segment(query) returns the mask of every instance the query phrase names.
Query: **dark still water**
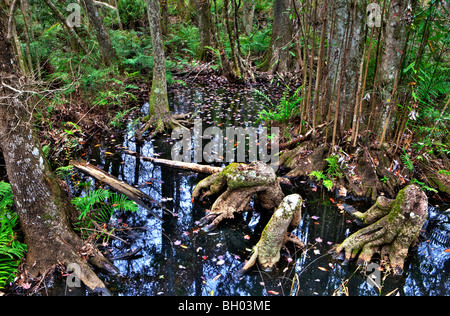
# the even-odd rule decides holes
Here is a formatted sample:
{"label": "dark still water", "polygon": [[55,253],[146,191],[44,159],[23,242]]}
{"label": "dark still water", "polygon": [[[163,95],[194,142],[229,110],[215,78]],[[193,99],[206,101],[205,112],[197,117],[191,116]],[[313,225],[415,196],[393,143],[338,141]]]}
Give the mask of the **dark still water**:
{"label": "dark still water", "polygon": [[[419,245],[411,250],[405,268],[405,272],[400,276],[376,272],[381,280],[378,287],[372,286],[363,272],[354,264],[344,265],[332,259],[328,252],[335,244],[341,242],[358,228],[347,216],[342,214],[337,204],[347,203],[364,212],[371,205],[337,198],[333,195],[313,190],[309,183],[297,183],[294,188],[286,189],[285,194],[299,193],[306,201],[302,211],[302,220],[295,232],[307,247],[303,253],[289,246],[283,253],[277,269],[269,274],[256,268],[243,275],[236,273],[249,257],[251,248],[257,243],[270,215],[253,212],[250,208],[233,220],[224,221],[215,231],[206,233],[199,229],[197,222],[210,206],[191,202],[194,186],[206,176],[153,164],[123,153],[124,148],[138,152],[144,156],[169,159],[173,142],[168,134],[137,147],[133,139],[134,127],[132,122],[135,117],[130,117],[125,131],[119,135],[103,135],[92,143],[86,158],[127,183],[140,189],[156,201],[154,210],[163,218],[164,223],[157,219],[147,210],[140,207],[138,213],[123,213],[115,215],[111,222],[117,227],[115,234],[123,240],[112,238],[112,257],[140,247],[139,255],[131,259],[113,261],[121,272],[120,276],[102,275],[115,295],[218,296],[359,295],[450,295],[450,253],[444,251],[450,247],[450,213],[445,211],[449,206],[430,206],[430,215]],[[192,112],[208,126],[258,126],[257,113],[269,102],[253,90],[258,89],[276,101],[282,96],[282,89],[269,89],[262,85],[246,87],[214,84],[210,85],[193,85],[172,87],[170,91],[170,105],[174,113]],[[137,115],[142,115],[147,110],[145,104]],[[169,209],[171,213],[162,210],[161,205]]]}

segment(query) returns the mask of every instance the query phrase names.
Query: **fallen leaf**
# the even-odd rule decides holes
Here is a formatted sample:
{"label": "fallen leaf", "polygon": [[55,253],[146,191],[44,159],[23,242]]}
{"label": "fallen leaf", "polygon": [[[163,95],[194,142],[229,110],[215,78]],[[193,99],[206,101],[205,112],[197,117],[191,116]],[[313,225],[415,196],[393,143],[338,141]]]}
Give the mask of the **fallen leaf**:
{"label": "fallen leaf", "polygon": [[185,245],[180,245],[180,247],[184,248],[182,249],[186,249],[189,247]]}
{"label": "fallen leaf", "polygon": [[213,278],[213,281],[216,281],[223,275],[219,274],[217,275]]}
{"label": "fallen leaf", "polygon": [[275,295],[279,295],[279,292],[271,290],[269,290],[268,293],[271,294]]}
{"label": "fallen leaf", "polygon": [[324,240],[322,239],[319,237],[318,236],[315,240],[316,242],[320,243]]}
{"label": "fallen leaf", "polygon": [[318,267],[319,270],[324,271],[329,271],[327,269],[322,267]]}
{"label": "fallen leaf", "polygon": [[334,199],[330,198],[330,201],[333,203],[335,203]]}
{"label": "fallen leaf", "polygon": [[443,250],[445,251],[443,252],[450,253],[450,249],[445,249],[447,250]]}
{"label": "fallen leaf", "polygon": [[244,239],[249,240],[250,238],[250,236],[249,235],[246,235],[245,234]]}

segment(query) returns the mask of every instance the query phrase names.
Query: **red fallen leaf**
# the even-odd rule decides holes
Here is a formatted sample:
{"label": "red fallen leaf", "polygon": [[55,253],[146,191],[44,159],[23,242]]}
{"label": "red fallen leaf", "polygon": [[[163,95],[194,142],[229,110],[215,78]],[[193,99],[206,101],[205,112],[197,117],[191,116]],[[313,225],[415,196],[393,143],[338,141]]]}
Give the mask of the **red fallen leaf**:
{"label": "red fallen leaf", "polygon": [[450,253],[450,249],[445,249],[447,250],[443,250],[445,251],[443,252]]}
{"label": "red fallen leaf", "polygon": [[330,201],[333,203],[335,203],[334,199],[330,198]]}
{"label": "red fallen leaf", "polygon": [[324,271],[329,271],[327,269],[322,267],[318,267],[319,270]]}
{"label": "red fallen leaf", "polygon": [[206,256],[202,256],[202,259],[205,260],[209,257],[205,255]]}
{"label": "red fallen leaf", "polygon": [[281,294],[279,292],[271,290],[268,291],[269,294],[277,295]]}
{"label": "red fallen leaf", "polygon": [[194,198],[191,199],[191,204],[194,203]]}

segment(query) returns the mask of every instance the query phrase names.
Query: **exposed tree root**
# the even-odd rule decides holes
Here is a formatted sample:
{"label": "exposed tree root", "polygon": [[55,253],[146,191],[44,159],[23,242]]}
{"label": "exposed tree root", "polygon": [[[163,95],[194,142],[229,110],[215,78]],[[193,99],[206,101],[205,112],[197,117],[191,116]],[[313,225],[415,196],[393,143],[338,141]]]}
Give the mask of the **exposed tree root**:
{"label": "exposed tree root", "polygon": [[350,236],[334,250],[335,256],[339,257],[344,254],[345,262],[358,256],[358,264],[367,264],[375,253],[380,252],[388,258],[390,266],[393,268],[395,274],[402,273],[406,256],[410,247],[416,240],[422,227],[426,220],[428,203],[425,193],[417,185],[409,185],[400,191],[394,201],[383,197],[379,197],[376,203],[366,213],[356,212],[350,214],[355,218],[368,226],[358,231]]}
{"label": "exposed tree root", "polygon": [[271,271],[273,269],[280,259],[280,251],[287,241],[291,241],[300,248],[304,248],[303,243],[295,236],[291,236],[289,231],[296,228],[300,224],[302,200],[301,196],[297,194],[291,194],[293,195],[286,196],[280,204],[263,231],[260,240],[253,249],[252,255],[240,272],[244,272],[248,270],[258,261],[261,268],[267,271]]}
{"label": "exposed tree root", "polygon": [[155,114],[139,129],[135,131],[135,137],[137,141],[143,143],[144,139],[143,134],[149,130],[151,130],[151,134],[150,134],[149,138],[153,138],[156,135],[167,131],[171,131],[177,128],[187,129],[180,122],[186,122],[185,119],[187,115],[172,115],[169,113],[164,113],[162,114]]}
{"label": "exposed tree root", "polygon": [[202,199],[208,196],[221,194],[214,203],[209,214],[200,220],[202,225],[206,225],[203,229],[208,231],[214,229],[223,219],[230,218],[234,218],[234,213],[240,212],[246,207],[250,200],[254,195],[258,195],[258,201],[263,208],[271,210],[278,206],[284,196],[275,173],[271,167],[261,162],[255,162],[248,165],[245,164],[233,163],[228,166],[221,172],[212,175],[199,182],[194,191],[192,196],[196,199]]}

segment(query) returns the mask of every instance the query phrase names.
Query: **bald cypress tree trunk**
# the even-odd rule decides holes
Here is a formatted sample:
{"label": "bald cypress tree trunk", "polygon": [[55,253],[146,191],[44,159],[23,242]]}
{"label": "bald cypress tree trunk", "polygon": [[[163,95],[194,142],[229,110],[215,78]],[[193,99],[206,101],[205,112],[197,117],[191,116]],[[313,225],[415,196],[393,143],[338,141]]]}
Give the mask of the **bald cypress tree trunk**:
{"label": "bald cypress tree trunk", "polygon": [[80,258],[77,252],[83,244],[81,239],[72,231],[71,220],[76,213],[69,199],[61,189],[51,172],[44,158],[41,146],[31,123],[32,110],[25,101],[27,92],[23,92],[19,82],[25,81],[19,69],[11,44],[7,38],[7,17],[0,9],[0,76],[2,82],[0,89],[0,148],[3,153],[8,176],[14,196],[15,206],[28,249],[26,260],[29,271],[36,275],[44,272],[59,261],[67,265],[73,263],[79,264],[82,273],[78,276],[91,290],[98,290],[107,291],[104,284],[93,272],[86,262]]}
{"label": "bald cypress tree trunk", "polygon": [[266,71],[273,74],[277,72],[280,73],[286,73],[293,70],[293,61],[294,59],[290,51],[290,47],[293,37],[293,25],[290,18],[291,0],[275,0],[273,6],[274,16],[272,33],[270,45],[265,57],[265,59],[261,66],[261,70]]}
{"label": "bald cypress tree trunk", "polygon": [[96,7],[93,0],[83,0],[86,8],[90,23],[91,23],[95,30],[97,41],[99,45],[102,54],[102,58],[105,65],[109,66],[115,61],[117,60],[117,56],[114,47],[112,46],[110,38]]}

